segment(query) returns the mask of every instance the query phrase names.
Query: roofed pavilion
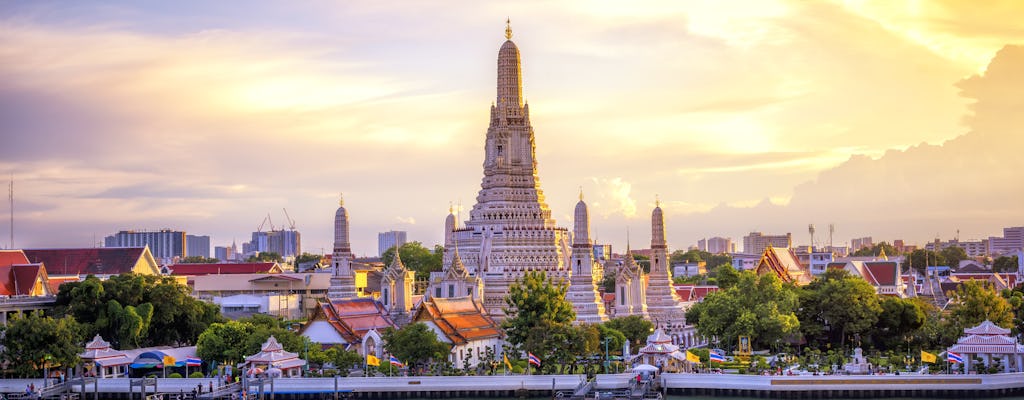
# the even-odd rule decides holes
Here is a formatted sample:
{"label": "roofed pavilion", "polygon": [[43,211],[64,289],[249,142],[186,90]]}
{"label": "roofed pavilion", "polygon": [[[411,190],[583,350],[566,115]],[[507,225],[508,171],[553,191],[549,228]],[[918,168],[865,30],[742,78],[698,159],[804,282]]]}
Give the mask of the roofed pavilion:
{"label": "roofed pavilion", "polygon": [[[961,355],[964,360],[965,372],[970,371],[971,361],[976,356],[981,358],[985,367],[990,367],[995,362],[999,362],[1002,366],[1004,373],[1012,370],[1021,371],[1024,366],[1024,347],[1014,338],[1010,334],[1010,329],[999,327],[987,319],[975,327],[964,329],[965,335],[959,339],[956,344],[946,350]],[[995,360],[997,356],[999,360]]]}
{"label": "roofed pavilion", "polygon": [[279,369],[282,377],[292,377],[301,375],[301,369],[308,363],[304,360],[298,358],[298,354],[285,351],[282,345],[277,341],[275,337],[270,336],[267,341],[263,344],[260,352],[252,356],[246,357],[245,362],[247,369],[251,371],[255,368],[260,368],[270,374],[272,368]]}

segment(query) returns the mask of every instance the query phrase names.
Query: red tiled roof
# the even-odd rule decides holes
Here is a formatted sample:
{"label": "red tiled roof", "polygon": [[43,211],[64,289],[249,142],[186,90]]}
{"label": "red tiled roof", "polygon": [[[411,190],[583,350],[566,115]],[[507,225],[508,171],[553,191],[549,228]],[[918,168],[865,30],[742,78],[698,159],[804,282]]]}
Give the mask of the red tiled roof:
{"label": "red tiled roof", "polygon": [[673,288],[680,297],[681,301],[702,301],[708,294],[720,290],[717,286],[678,285]]}
{"label": "red tiled roof", "polygon": [[41,277],[45,283],[46,279],[45,269],[42,264],[23,264],[21,265],[10,265],[4,266],[0,265],[0,295],[10,296],[21,295],[26,295],[33,296],[46,294],[45,292],[41,293],[34,292],[35,284]]}
{"label": "red tiled roof", "polygon": [[143,256],[145,247],[127,247],[123,248],[91,248],[69,249],[24,249],[25,254],[31,263],[44,263],[50,273],[58,275],[114,275],[133,272],[134,267]]}
{"label": "red tiled roof", "polygon": [[757,274],[761,275],[770,272],[775,274],[784,282],[791,282],[797,285],[805,285],[811,282],[813,277],[808,267],[800,263],[798,258],[791,248],[776,248],[769,246],[765,250],[755,270]]}
{"label": "red tiled roof", "polygon": [[501,333],[497,323],[484,311],[483,307],[469,296],[450,298],[433,298],[423,303],[413,320],[417,322],[432,321],[454,344],[459,345],[475,340],[499,337]]}
{"label": "red tiled roof", "polygon": [[56,277],[48,276],[48,284],[50,288],[51,293],[55,294],[59,293],[60,286],[68,282],[77,282],[81,279],[76,275],[74,276],[58,276]]}
{"label": "red tiled roof", "polygon": [[884,261],[879,261],[877,262],[863,262],[864,268],[868,273],[863,277],[870,283],[875,286],[895,286],[897,283],[897,277],[898,267],[896,262]]}
{"label": "red tiled roof", "polygon": [[278,273],[282,272],[280,266],[274,262],[258,262],[254,263],[242,263],[176,264],[166,267],[171,271],[171,275],[180,276],[215,275],[218,274],[242,274],[265,273]]}
{"label": "red tiled roof", "polygon": [[30,263],[24,252],[21,250],[0,250],[0,266],[9,266],[19,264],[30,264]]}

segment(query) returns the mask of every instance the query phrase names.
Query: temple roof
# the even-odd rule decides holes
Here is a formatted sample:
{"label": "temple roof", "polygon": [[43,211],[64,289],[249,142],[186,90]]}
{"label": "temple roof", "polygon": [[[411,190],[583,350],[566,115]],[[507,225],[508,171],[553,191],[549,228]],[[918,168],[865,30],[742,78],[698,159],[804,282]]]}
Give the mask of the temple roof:
{"label": "temple roof", "polygon": [[459,345],[478,340],[500,337],[501,333],[499,326],[486,312],[482,305],[475,301],[469,295],[464,297],[442,298],[435,297],[423,302],[412,321],[419,322],[432,321],[454,345]]}
{"label": "temple roof", "polygon": [[985,320],[980,324],[974,327],[964,329],[964,333],[970,335],[1009,335],[1012,330],[1000,327],[989,320]]}
{"label": "temple roof", "polygon": [[791,282],[799,286],[805,285],[809,283],[813,280],[813,276],[808,268],[799,262],[799,260],[791,248],[776,248],[769,245],[765,250],[755,270],[758,276],[770,272],[775,274],[784,282]]}
{"label": "temple roof", "polygon": [[372,298],[356,298],[354,299],[335,299],[320,303],[320,310],[316,318],[324,318],[338,333],[347,343],[359,343],[369,330],[382,330],[388,327],[398,328],[396,324],[390,319],[387,312],[381,304]]}
{"label": "temple roof", "polygon": [[267,341],[263,344],[260,352],[245,358],[246,362],[251,363],[266,363],[273,367],[284,368],[290,368],[305,365],[305,361],[298,359],[298,354],[284,351],[283,346],[278,342],[274,336],[270,336]]}
{"label": "temple roof", "polygon": [[62,275],[115,275],[140,271],[134,271],[135,267],[142,261],[151,264],[151,269],[141,271],[145,273],[159,274],[156,263],[147,247],[116,247],[114,248],[81,248],[59,249],[27,249],[23,251],[31,263],[44,263],[51,274]]}
{"label": "temple roof", "polygon": [[202,263],[174,264],[167,267],[170,271],[171,275],[182,276],[211,275],[216,274],[224,274],[281,273],[282,271],[280,265],[275,262],[256,262],[252,263]]}
{"label": "temple roof", "polygon": [[659,327],[655,332],[647,337],[647,344],[660,343],[662,344],[667,343],[671,343],[672,339]]}

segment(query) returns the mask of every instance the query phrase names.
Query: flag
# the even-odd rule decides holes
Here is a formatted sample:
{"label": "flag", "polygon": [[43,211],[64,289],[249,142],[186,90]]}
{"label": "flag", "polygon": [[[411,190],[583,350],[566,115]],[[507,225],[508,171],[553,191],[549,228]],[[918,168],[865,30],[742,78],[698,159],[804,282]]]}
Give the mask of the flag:
{"label": "flag", "polygon": [[389,358],[389,363],[393,366],[400,367],[398,368],[404,367],[404,364],[400,362],[397,358],[392,355]]}
{"label": "flag", "polygon": [[926,352],[922,350],[921,353],[921,361],[924,363],[935,363],[937,359],[936,355],[931,353]]}
{"label": "flag", "polygon": [[947,360],[948,362],[957,363],[963,363],[963,359],[962,356],[956,353],[947,351]]}
{"label": "flag", "polygon": [[165,355],[162,360],[163,366],[166,367],[174,367],[176,363],[176,359],[173,357],[169,355]]}
{"label": "flag", "polygon": [[711,362],[715,362],[724,363],[726,360],[724,356],[715,352],[711,351],[713,352],[709,352],[709,361]]}
{"label": "flag", "polygon": [[511,370],[512,368],[512,366],[507,356],[507,354],[503,354],[503,360],[507,369]]}
{"label": "flag", "polygon": [[196,357],[187,357],[186,360],[186,366],[191,367],[196,367],[201,366],[201,359],[200,359]]}
{"label": "flag", "polygon": [[376,357],[373,355],[367,355],[366,362],[367,365],[374,366],[379,366],[380,364],[380,359]]}
{"label": "flag", "polygon": [[528,352],[528,361],[529,363],[537,366],[541,366],[541,360],[536,356],[531,353]]}
{"label": "flag", "polygon": [[686,360],[693,363],[699,363],[700,361],[700,357],[695,354],[687,350],[686,353]]}

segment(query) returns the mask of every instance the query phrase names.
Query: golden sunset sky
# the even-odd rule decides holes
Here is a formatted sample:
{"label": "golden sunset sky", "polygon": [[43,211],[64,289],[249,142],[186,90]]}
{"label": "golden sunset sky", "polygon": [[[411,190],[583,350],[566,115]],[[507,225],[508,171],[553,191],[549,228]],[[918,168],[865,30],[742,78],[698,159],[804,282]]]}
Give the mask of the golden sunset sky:
{"label": "golden sunset sky", "polygon": [[[666,213],[670,248],[684,249],[703,237],[724,236],[741,243],[746,232],[793,233],[798,244],[808,244],[807,224],[836,224],[836,245],[861,236],[921,243],[936,238],[981,239],[1024,224],[1024,82],[1024,17],[1024,2],[1016,1],[756,1],[376,2],[1,2],[0,22],[0,173],[15,176],[15,247],[89,246],[118,230],[171,228],[212,236],[213,246],[246,241],[268,212],[278,226],[284,225],[284,207],[298,225],[306,252],[330,251],[332,220],[341,191],[352,219],[353,248],[360,255],[376,255],[376,233],[397,228],[429,246],[439,242],[450,202],[471,208],[480,184],[488,109],[495,96],[495,62],[508,17],[522,55],[525,92],[535,130],[541,183],[557,221],[568,228],[580,186],[591,209],[593,233],[599,241],[623,250],[628,227],[635,248],[647,247],[651,211],[658,196]],[[10,246],[4,221],[0,247]]]}

